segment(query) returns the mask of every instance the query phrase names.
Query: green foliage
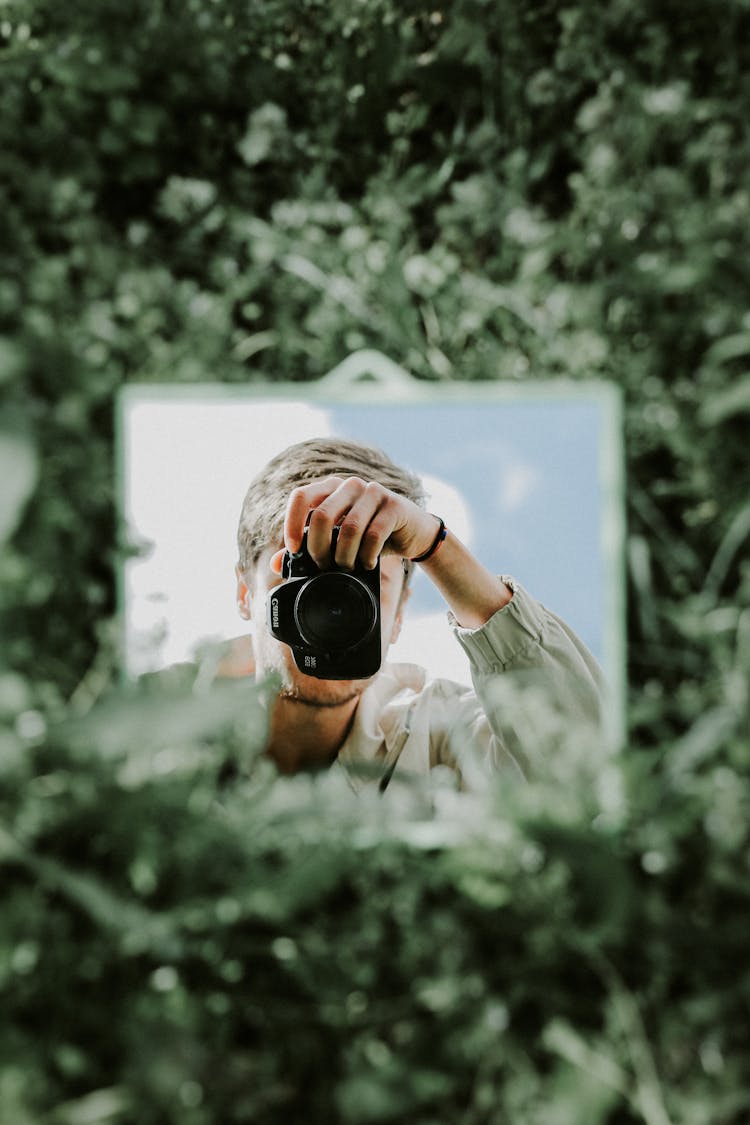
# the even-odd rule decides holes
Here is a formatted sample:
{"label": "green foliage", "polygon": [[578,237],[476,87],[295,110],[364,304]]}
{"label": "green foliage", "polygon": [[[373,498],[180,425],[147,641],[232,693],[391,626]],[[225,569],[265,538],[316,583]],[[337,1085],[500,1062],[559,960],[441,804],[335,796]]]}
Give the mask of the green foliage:
{"label": "green foliage", "polygon": [[[413,2],[235,2],[128,5],[89,0],[62,9],[41,0],[2,6],[4,109],[0,128],[5,266],[0,292],[2,391],[35,433],[41,469],[36,494],[2,567],[11,663],[71,692],[101,644],[96,622],[112,610],[117,543],[113,512],[112,411],[114,393],[126,380],[306,380],[323,374],[355,347],[377,346],[426,379],[610,378],[626,391],[631,533],[631,679],[635,689],[665,690],[656,707],[638,699],[632,713],[641,737],[673,734],[690,722],[676,691],[730,647],[748,582],[736,520],[746,496],[745,453],[749,207],[746,68],[749,12],[736,0],[704,5],[492,3],[470,0],[432,9]],[[686,644],[682,612],[713,622]],[[720,556],[720,581],[703,582]]]}
{"label": "green foliage", "polygon": [[750,1076],[744,1031],[750,979],[743,970],[750,891],[747,867],[735,858],[748,850],[748,748],[731,735],[720,752],[683,743],[661,773],[642,756],[581,771],[570,758],[556,762],[553,777],[523,788],[500,784],[472,797],[437,776],[427,791],[395,779],[387,801],[365,789],[355,798],[342,769],[282,780],[262,756],[263,714],[247,685],[219,685],[199,696],[183,689],[104,700],[86,715],[48,721],[30,711],[4,737],[0,846],[4,899],[0,944],[2,1121],[211,1123],[280,1121],[528,1123],[701,1122],[736,1125],[747,1118]]}
{"label": "green foliage", "polygon": [[[748,5],[742,0],[695,3],[469,0],[431,7],[408,0],[187,0],[183,2],[6,0],[0,6],[0,241],[4,249],[0,291],[0,528],[2,865],[0,1123],[287,1121],[629,1123],[738,1123],[748,1117],[745,956],[750,595],[747,447],[750,255]],[[312,380],[364,346],[379,347],[426,380],[609,378],[624,389],[628,464],[631,747],[595,784],[559,776],[522,796],[490,795],[477,805],[441,789],[433,821],[406,794],[379,805],[351,801],[335,777],[281,782],[250,763],[263,731],[251,694],[115,693],[114,574],[125,545],[114,513],[113,404],[127,381]]]}

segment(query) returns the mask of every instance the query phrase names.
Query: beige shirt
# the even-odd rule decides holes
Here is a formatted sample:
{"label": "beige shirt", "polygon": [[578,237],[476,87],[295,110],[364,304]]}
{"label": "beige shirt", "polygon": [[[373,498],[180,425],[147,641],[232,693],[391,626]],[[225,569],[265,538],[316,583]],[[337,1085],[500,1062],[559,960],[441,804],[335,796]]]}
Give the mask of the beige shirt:
{"label": "beige shirt", "polygon": [[475,788],[489,771],[508,770],[520,778],[534,771],[547,749],[571,736],[602,737],[602,676],[596,661],[571,629],[524,590],[513,578],[502,576],[514,593],[511,601],[478,630],[462,629],[449,614],[450,624],[469,661],[474,690],[446,679],[431,679],[422,667],[411,664],[385,664],[360,701],[351,731],[340,750],[336,764],[345,769],[352,789],[377,783],[383,791],[394,780],[426,775],[440,765],[455,771],[463,788]]}

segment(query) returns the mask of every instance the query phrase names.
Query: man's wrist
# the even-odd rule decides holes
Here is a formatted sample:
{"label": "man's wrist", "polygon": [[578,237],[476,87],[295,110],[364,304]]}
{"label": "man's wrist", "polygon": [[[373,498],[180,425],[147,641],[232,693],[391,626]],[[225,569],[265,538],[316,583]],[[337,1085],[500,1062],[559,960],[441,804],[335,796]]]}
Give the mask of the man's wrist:
{"label": "man's wrist", "polygon": [[449,535],[442,550],[424,563],[424,571],[440,591],[461,627],[471,629],[479,628],[489,620],[498,610],[502,609],[511,601],[513,593],[506,584],[484,567],[455,535]]}
{"label": "man's wrist", "polygon": [[415,557],[412,557],[409,561],[413,563],[421,563],[426,561],[434,555],[443,543],[448,533],[446,526],[442,518],[435,515],[434,518],[438,520],[439,525],[436,533],[429,546],[426,550]]}

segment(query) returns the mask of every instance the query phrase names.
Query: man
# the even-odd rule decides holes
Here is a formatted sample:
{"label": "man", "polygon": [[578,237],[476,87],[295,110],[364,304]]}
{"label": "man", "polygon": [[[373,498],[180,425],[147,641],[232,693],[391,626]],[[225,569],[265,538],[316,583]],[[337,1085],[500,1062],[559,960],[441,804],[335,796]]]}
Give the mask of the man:
{"label": "man", "polygon": [[[283,773],[341,763],[355,788],[369,772],[385,788],[395,773],[425,774],[434,766],[445,765],[456,771],[464,784],[478,753],[489,766],[527,773],[534,742],[572,725],[592,731],[600,721],[600,672],[593,658],[569,627],[538,603],[511,578],[494,576],[426,507],[420,481],[377,449],[338,439],[317,439],[296,444],[272,459],[250,485],[243,504],[238,533],[237,598],[240,615],[253,623],[256,676],[278,673],[282,686],[271,712],[267,752]],[[432,680],[417,665],[384,665],[369,681],[318,680],[297,670],[290,647],[273,638],[265,625],[268,590],[279,583],[283,550],[299,551],[306,523],[308,553],[322,570],[331,564],[333,529],[339,527],[334,555],[337,566],[352,568],[356,560],[371,570],[381,557],[381,623],[383,659],[401,627],[413,566],[420,566],[447,602],[450,624],[470,663],[474,691],[445,680]]]}

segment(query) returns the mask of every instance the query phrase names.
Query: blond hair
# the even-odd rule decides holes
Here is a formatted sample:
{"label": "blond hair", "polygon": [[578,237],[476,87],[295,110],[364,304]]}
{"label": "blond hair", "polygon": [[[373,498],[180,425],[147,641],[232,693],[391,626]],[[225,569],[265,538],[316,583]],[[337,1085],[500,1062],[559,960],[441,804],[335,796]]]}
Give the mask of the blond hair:
{"label": "blond hair", "polygon": [[239,568],[244,572],[254,568],[263,552],[268,548],[280,545],[283,535],[283,523],[288,497],[294,488],[331,475],[347,477],[355,476],[374,481],[424,508],[425,498],[422,482],[416,475],[398,466],[380,449],[356,442],[334,438],[309,439],[291,446],[272,458],[250,483],[243,502],[238,531]]}

